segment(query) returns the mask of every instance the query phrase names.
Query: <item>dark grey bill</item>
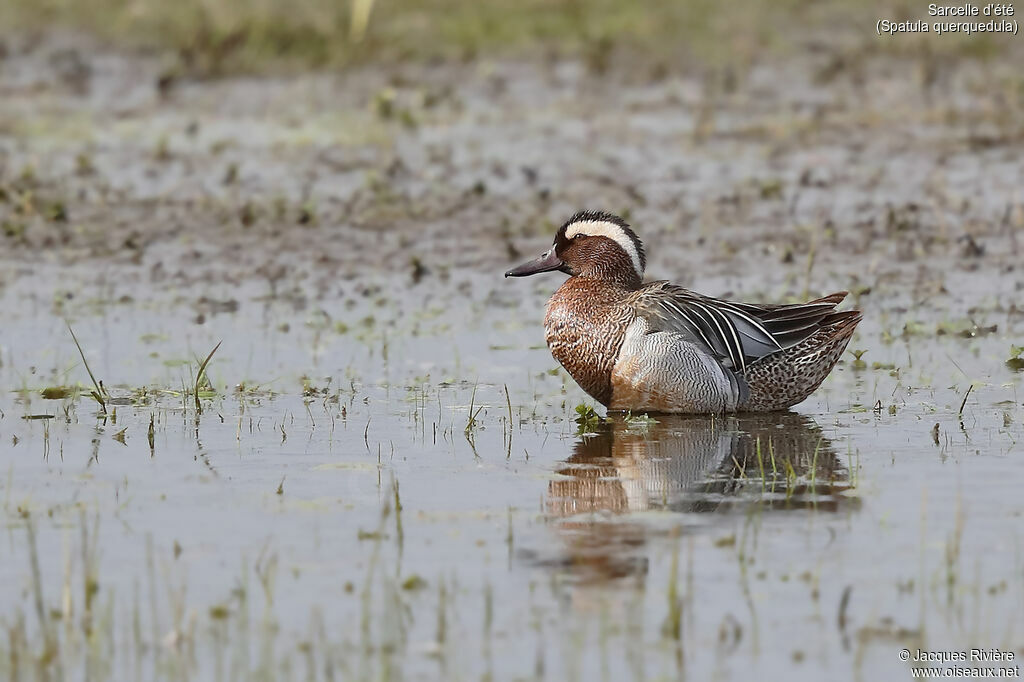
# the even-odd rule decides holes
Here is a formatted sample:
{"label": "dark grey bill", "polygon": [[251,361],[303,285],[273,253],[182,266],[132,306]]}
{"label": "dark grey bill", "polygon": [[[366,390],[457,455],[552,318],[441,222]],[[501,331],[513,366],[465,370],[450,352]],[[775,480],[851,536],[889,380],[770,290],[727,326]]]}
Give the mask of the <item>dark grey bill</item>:
{"label": "dark grey bill", "polygon": [[554,271],[562,268],[564,264],[562,260],[556,255],[554,246],[550,250],[536,259],[530,261],[522,264],[506,272],[504,277],[522,277],[544,272]]}

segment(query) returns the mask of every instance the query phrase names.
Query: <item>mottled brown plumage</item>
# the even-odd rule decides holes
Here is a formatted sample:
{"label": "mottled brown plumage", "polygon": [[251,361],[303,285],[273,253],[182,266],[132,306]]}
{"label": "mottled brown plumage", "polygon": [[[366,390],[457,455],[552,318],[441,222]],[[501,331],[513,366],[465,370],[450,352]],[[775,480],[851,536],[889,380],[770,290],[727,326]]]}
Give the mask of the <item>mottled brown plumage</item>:
{"label": "mottled brown plumage", "polygon": [[707,413],[781,410],[798,403],[818,387],[838,361],[862,316],[858,311],[835,312],[835,307],[847,296],[845,291],[797,305],[760,305],[710,298],[663,281],[642,284],[646,259],[641,241],[622,219],[609,214],[588,212],[575,215],[560,228],[551,249],[539,258],[510,271],[505,276],[524,276],[557,269],[571,276],[549,300],[545,318],[545,337],[553,355],[586,392],[610,409],[654,412]]}
{"label": "mottled brown plumage", "polygon": [[586,276],[569,277],[548,302],[544,325],[546,340],[553,357],[563,366],[584,390],[604,405],[608,405],[612,397],[611,375],[624,337],[622,331],[634,320],[635,312],[628,304],[629,290]]}
{"label": "mottled brown plumage", "polygon": [[[824,319],[816,332],[796,345],[768,356],[749,366],[743,376],[747,383],[750,395],[744,406],[747,411],[768,411],[785,409],[801,402],[821,384],[830,372],[844,351],[857,325],[862,318],[860,312],[851,310],[831,314]],[[832,296],[839,296],[839,302],[845,297],[846,291]]]}

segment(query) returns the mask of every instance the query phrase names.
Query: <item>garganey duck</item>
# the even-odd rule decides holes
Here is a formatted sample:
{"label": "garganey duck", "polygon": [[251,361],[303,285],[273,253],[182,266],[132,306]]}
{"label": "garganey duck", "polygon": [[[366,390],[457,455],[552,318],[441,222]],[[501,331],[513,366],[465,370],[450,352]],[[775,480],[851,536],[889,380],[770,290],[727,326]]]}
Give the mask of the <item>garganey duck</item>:
{"label": "garganey duck", "polygon": [[609,409],[642,412],[687,413],[763,412],[787,409],[803,400],[819,386],[840,358],[862,316],[858,310],[834,311],[848,292],[839,292],[803,304],[767,305],[734,302],[705,296],[665,281],[643,282],[646,258],[642,242],[623,219],[605,212],[578,212],[558,229],[552,248],[538,258],[506,272],[505,277],[519,277],[557,270],[570,275],[547,303],[544,327],[551,354],[584,390]]}

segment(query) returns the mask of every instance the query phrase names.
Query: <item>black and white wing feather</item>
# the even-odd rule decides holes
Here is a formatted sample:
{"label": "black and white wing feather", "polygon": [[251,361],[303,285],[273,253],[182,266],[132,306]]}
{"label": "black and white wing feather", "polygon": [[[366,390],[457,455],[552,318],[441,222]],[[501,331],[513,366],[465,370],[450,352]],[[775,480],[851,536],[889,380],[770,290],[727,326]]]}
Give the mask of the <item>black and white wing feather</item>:
{"label": "black and white wing feather", "polygon": [[845,292],[801,304],[783,305],[759,305],[735,302],[704,296],[661,280],[648,284],[637,292],[635,302],[637,313],[648,321],[653,331],[668,331],[680,333],[718,358],[724,366],[742,372],[750,362],[795,345],[820,329],[823,321],[833,312],[836,305],[845,298]]}

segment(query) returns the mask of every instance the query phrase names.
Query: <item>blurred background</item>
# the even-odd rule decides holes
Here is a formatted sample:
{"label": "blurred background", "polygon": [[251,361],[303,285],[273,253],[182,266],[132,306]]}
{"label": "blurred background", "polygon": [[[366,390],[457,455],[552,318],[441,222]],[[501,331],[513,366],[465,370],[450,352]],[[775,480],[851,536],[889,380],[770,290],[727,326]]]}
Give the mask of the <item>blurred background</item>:
{"label": "blurred background", "polygon": [[[0,5],[0,234],[6,248],[73,261],[84,255],[116,256],[172,271],[197,242],[226,269],[245,263],[229,280],[266,278],[276,291],[293,270],[283,251],[325,262],[332,274],[367,267],[406,272],[413,279],[469,264],[493,271],[537,248],[566,216],[583,207],[618,211],[637,223],[645,239],[684,228],[670,243],[711,239],[705,251],[731,260],[754,231],[767,227],[777,267],[765,270],[762,288],[786,295],[804,292],[780,286],[777,275],[799,279],[808,257],[820,264],[830,251],[814,247],[819,232],[833,241],[853,224],[940,225],[948,240],[951,196],[923,203],[920,192],[947,195],[946,180],[982,201],[997,188],[974,173],[965,186],[949,179],[960,163],[971,166],[980,151],[994,155],[1019,142],[1024,81],[1012,70],[1022,43],[1009,33],[875,35],[877,20],[931,22],[926,5],[914,2],[632,2],[530,0],[526,2],[259,0],[157,2],[8,0]],[[961,215],[969,223],[1017,215],[1001,193],[981,212]],[[667,270],[656,251],[651,274],[685,276],[685,260]],[[908,231],[890,229],[897,243]],[[153,243],[165,251],[148,259]]]}
{"label": "blurred background", "polygon": [[278,2],[274,0],[188,0],[172,5],[154,0],[89,0],[84,2],[9,0],[2,9],[3,26],[11,36],[37,37],[61,31],[84,33],[112,48],[166,51],[181,61],[175,65],[187,76],[205,76],[288,70],[339,69],[372,61],[387,62],[448,60],[461,61],[501,57],[583,58],[597,71],[610,66],[611,56],[632,56],[660,68],[733,67],[740,75],[756,62],[786,56],[823,52],[846,57],[854,66],[859,58],[878,53],[935,58],[963,57],[990,58],[1005,54],[1010,42],[1001,35],[960,35],[910,34],[882,40],[875,34],[875,20],[908,21],[937,19],[927,15],[927,3],[906,1],[882,2],[745,0],[725,5],[707,0],[620,3],[607,0],[538,0],[478,3],[461,0],[375,0]]}

